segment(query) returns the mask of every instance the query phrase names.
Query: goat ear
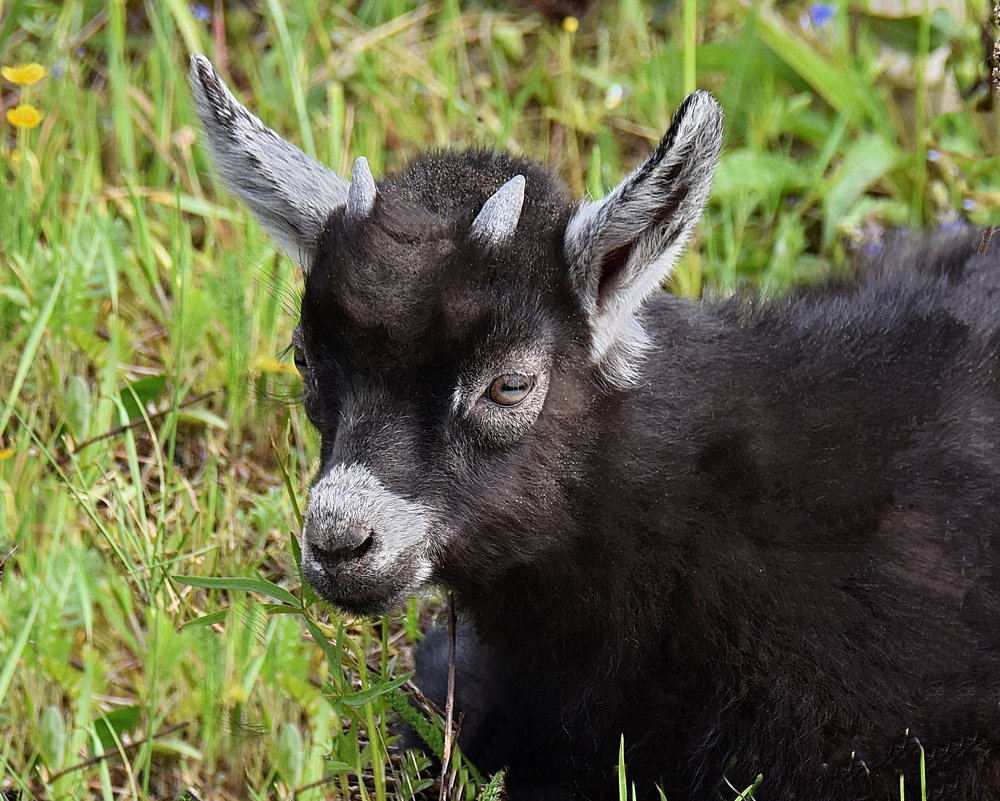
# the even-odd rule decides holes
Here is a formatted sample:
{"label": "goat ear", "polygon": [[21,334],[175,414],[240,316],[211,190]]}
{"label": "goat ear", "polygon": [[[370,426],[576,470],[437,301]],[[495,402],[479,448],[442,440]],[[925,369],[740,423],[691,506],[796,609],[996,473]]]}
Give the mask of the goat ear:
{"label": "goat ear", "polygon": [[206,132],[209,149],[224,185],[251,210],[265,229],[307,270],[311,261],[316,239],[332,210],[346,202],[349,184],[333,172],[276,134],[237,101],[207,58],[193,54],[190,63],[190,82],[198,115]]}
{"label": "goat ear", "polygon": [[602,200],[583,204],[569,220],[564,243],[573,281],[589,315],[593,331],[592,357],[606,379],[616,386],[633,386],[639,379],[638,367],[649,340],[636,315],[639,306],[668,276],[704,210],[722,140],[722,111],[710,94],[699,91],[688,96],[673,117],[672,124],[655,151]]}

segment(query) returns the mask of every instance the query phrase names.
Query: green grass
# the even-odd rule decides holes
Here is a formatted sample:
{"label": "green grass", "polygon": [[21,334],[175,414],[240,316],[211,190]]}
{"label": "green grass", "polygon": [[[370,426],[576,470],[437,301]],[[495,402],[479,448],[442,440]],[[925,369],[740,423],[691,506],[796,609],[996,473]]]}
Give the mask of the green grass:
{"label": "green grass", "polygon": [[[893,19],[868,14],[864,2],[842,3],[820,32],[801,21],[809,5],[713,0],[604,3],[573,33],[510,5],[404,0],[231,4],[219,29],[197,18],[187,2],[8,1],[0,6],[0,63],[39,61],[50,74],[23,94],[46,115],[38,128],[17,130],[0,119],[0,731],[1,788],[27,798],[197,798],[402,799],[437,796],[427,759],[397,751],[392,720],[402,711],[411,644],[440,607],[433,598],[413,603],[389,621],[348,620],[316,604],[297,576],[293,543],[317,442],[293,399],[298,381],[280,354],[290,339],[299,280],[295,268],[215,184],[198,136],[184,75],[189,51],[209,53],[251,107],[278,130],[346,175],[355,155],[366,154],[376,174],[395,169],[430,146],[483,145],[523,153],[554,166],[576,193],[603,194],[654,145],[687,88],[713,89],[727,111],[727,146],[701,237],[678,269],[673,290],[690,295],[756,286],[771,294],[820,279],[839,266],[864,232],[885,225],[933,226],[963,216],[994,223],[1000,195],[997,115],[986,87],[978,3],[969,3],[970,15]],[[456,795],[475,796],[475,773],[459,759]],[[17,86],[3,82],[0,100],[6,110],[17,102]]]}

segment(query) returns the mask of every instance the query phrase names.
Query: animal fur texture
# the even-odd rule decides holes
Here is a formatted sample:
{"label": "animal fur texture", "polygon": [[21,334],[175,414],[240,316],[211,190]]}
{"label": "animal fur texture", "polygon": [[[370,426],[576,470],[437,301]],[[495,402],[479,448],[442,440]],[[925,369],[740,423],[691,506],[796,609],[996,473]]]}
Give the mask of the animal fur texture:
{"label": "animal fur texture", "polygon": [[[204,57],[192,59],[192,88],[219,174],[304,269],[305,290],[294,341],[308,415],[323,439],[303,532],[303,573],[323,597],[352,613],[381,614],[430,582],[452,589],[460,610],[457,699],[463,749],[483,771],[506,768],[511,799],[614,799],[619,738],[639,797],[687,801],[731,798],[763,774],[758,800],[835,801],[899,798],[919,799],[919,758],[925,754],[928,797],[942,801],[1000,800],[1000,236],[980,255],[980,231],[895,239],[849,283],[786,299],[689,302],[658,290],[702,214],[721,140],[721,111],[705,92],[688,97],[654,153],[602,201],[575,202],[554,176],[528,161],[479,151],[431,154],[377,183],[360,160],[349,184],[283,140],[238,104]],[[418,653],[417,682],[430,697],[444,703],[447,639],[432,631]]]}

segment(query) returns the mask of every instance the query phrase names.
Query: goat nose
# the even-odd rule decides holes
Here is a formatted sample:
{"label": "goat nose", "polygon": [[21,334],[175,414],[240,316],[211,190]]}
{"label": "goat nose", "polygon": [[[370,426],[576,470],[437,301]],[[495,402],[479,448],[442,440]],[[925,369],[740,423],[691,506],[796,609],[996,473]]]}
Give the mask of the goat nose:
{"label": "goat nose", "polygon": [[333,577],[351,562],[364,556],[374,544],[375,532],[367,526],[356,524],[342,528],[335,533],[321,532],[319,536],[307,536],[312,554],[325,572]]}

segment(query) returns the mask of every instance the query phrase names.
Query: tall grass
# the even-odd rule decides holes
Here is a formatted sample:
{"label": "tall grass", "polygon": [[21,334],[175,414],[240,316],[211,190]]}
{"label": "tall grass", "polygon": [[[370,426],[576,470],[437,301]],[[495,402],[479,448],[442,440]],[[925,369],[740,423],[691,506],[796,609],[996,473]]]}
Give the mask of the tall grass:
{"label": "tall grass", "polygon": [[[939,225],[964,217],[993,222],[1000,194],[996,114],[985,79],[978,3],[966,12],[880,17],[862,2],[840,3],[831,19],[820,22],[810,5],[703,0],[605,3],[572,32],[512,5],[417,0],[228,4],[165,2],[11,0],[0,6],[0,63],[39,62],[49,75],[33,87],[0,86],[3,110],[28,100],[45,114],[37,129],[18,129],[0,120],[0,758],[3,791],[21,798],[330,798],[428,798],[438,778],[425,757],[397,750],[395,720],[403,714],[435,744],[440,734],[405,698],[411,646],[439,609],[434,597],[420,599],[387,621],[349,620],[317,603],[297,575],[294,537],[317,442],[294,401],[298,379],[282,354],[293,326],[299,279],[294,266],[216,186],[198,136],[186,85],[186,55],[209,53],[253,108],[276,129],[345,174],[354,156],[365,154],[377,173],[395,169],[430,146],[483,145],[524,153],[553,165],[576,192],[600,195],[650,150],[686,91],[696,85],[714,90],[727,111],[727,145],[700,242],[682,261],[672,288],[688,296],[757,286],[770,294],[826,276],[860,237],[884,225]],[[473,797],[478,776],[458,759],[455,795]]]}

